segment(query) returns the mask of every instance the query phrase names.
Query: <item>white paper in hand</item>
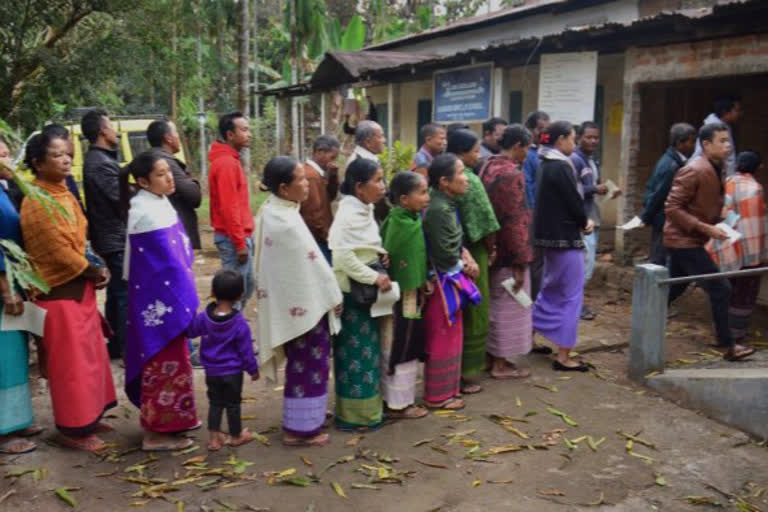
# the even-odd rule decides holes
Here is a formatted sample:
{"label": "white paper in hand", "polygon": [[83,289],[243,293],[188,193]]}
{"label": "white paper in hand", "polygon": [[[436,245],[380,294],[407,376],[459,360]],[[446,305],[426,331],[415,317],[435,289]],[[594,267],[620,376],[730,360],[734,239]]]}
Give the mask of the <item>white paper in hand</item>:
{"label": "white paper in hand", "polygon": [[42,337],[44,332],[45,319],[48,311],[31,302],[24,302],[24,311],[22,315],[16,316],[9,315],[3,312],[2,317],[2,323],[0,330],[5,331],[10,331],[17,330],[26,331],[36,335]]}
{"label": "white paper in hand", "polygon": [[611,200],[616,199],[617,196],[615,196],[616,192],[620,190],[618,186],[611,180],[606,180],[605,185],[607,188],[607,193],[604,195],[598,196],[597,199],[601,204],[607,201]]}
{"label": "white paper in hand", "polygon": [[372,318],[376,318],[393,314],[393,309],[394,305],[400,298],[400,289],[398,283],[393,281],[391,290],[387,292],[383,292],[379,289],[377,300],[371,307],[370,313]]}
{"label": "white paper in hand", "polygon": [[715,226],[725,232],[728,237],[727,242],[734,243],[741,239],[743,236],[741,233],[737,231],[725,222],[721,222]]}
{"label": "white paper in hand", "polygon": [[630,230],[635,229],[644,225],[642,221],[639,216],[634,216],[631,220],[624,224],[618,227],[619,229],[626,230]]}
{"label": "white paper in hand", "polygon": [[514,289],[516,281],[513,276],[501,283],[504,288],[519,304],[525,308],[529,308],[532,304],[530,297],[522,288],[519,291],[515,292]]}

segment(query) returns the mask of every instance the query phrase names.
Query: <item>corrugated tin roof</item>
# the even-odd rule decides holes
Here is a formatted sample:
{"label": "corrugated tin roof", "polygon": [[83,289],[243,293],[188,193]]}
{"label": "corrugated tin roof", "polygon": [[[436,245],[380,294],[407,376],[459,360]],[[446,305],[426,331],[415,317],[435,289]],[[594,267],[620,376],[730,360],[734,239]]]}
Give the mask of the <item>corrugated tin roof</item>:
{"label": "corrugated tin roof", "polygon": [[328,84],[333,85],[339,83],[340,78],[349,81],[355,81],[359,79],[366,73],[379,70],[393,68],[403,65],[414,64],[439,57],[438,55],[409,52],[375,51],[364,50],[357,52],[328,52],[321,63],[313,74],[310,83],[316,87],[322,87]]}

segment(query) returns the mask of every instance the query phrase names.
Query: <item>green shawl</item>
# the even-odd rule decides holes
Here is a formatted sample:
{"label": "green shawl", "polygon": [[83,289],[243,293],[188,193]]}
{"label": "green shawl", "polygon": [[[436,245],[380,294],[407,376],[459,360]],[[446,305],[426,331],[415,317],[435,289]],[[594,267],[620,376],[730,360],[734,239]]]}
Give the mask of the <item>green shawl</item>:
{"label": "green shawl", "polygon": [[429,246],[429,254],[438,271],[445,272],[453,268],[461,258],[462,240],[462,230],[456,218],[456,201],[437,189],[431,189],[431,199],[423,220],[424,230]]}
{"label": "green shawl", "polygon": [[470,245],[474,244],[500,229],[498,221],[481,179],[468,167],[464,169],[469,183],[467,192],[456,199],[463,228],[465,241]]}
{"label": "green shawl", "polygon": [[401,207],[394,207],[381,226],[381,233],[384,249],[388,252],[390,259],[390,265],[388,272],[391,278],[398,283],[403,292],[419,289],[427,280],[427,256],[421,219],[418,214],[407,210]]}

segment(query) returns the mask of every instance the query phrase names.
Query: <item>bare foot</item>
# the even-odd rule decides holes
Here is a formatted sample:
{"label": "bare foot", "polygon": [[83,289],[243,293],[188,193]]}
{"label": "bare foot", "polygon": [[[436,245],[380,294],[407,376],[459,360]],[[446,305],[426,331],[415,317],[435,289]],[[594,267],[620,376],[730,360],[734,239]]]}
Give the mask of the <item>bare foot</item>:
{"label": "bare foot", "polygon": [[97,452],[107,447],[106,443],[97,436],[92,434],[84,437],[74,437],[66,436],[60,433],[55,438],[55,442],[63,446],[74,449],[92,452]]}
{"label": "bare foot", "polygon": [[234,437],[230,436],[226,439],[226,444],[230,446],[240,446],[249,442],[253,440],[254,438],[253,434],[246,428],[243,428],[239,436]]}

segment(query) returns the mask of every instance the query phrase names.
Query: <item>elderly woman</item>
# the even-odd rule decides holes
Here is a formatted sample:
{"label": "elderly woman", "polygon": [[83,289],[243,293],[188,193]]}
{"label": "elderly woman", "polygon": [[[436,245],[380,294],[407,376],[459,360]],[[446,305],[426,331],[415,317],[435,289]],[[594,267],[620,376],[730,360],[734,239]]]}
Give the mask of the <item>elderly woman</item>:
{"label": "elderly woman", "polygon": [[[529,241],[529,232],[532,214],[527,204],[525,177],[522,166],[527,156],[532,137],[530,132],[520,124],[506,127],[499,142],[501,149],[500,154],[489,157],[480,173],[501,228],[496,237],[497,249],[497,258],[490,272],[490,318],[487,350],[492,359],[491,376],[497,379],[525,378],[531,375],[528,369],[518,368],[510,361],[530,352],[532,347],[532,317],[530,308],[520,304],[511,292],[523,291],[530,295],[530,275],[528,267],[534,257]],[[515,281],[510,290],[508,284],[511,278]]]}
{"label": "elderly woman", "polygon": [[344,300],[341,330],[334,343],[334,367],[336,398],[336,426],[343,430],[366,430],[378,428],[383,420],[382,399],[380,392],[380,330],[378,320],[371,317],[371,302],[365,300],[365,291],[374,286],[383,291],[389,291],[392,285],[385,268],[389,263],[374,216],[374,205],[383,200],[385,192],[382,167],[374,161],[364,158],[356,158],[348,167],[340,190],[343,196],[329,234],[329,245],[333,255],[333,266]]}
{"label": "elderly woman", "polygon": [[480,392],[482,388],[476,381],[478,376],[486,370],[486,349],[489,321],[489,267],[496,258],[495,235],[500,226],[483,184],[473,170],[480,162],[480,140],[474,132],[464,129],[449,131],[447,152],[455,154],[464,165],[464,173],[468,182],[468,187],[465,194],[456,198],[463,235],[464,243],[477,264],[479,271],[476,281],[477,286],[483,298],[482,303],[467,308],[464,312],[464,343],[462,355],[462,392],[468,394]]}
{"label": "elderly woman", "polygon": [[41,349],[41,369],[47,374],[56,425],[59,431],[57,443],[73,448],[94,452],[107,446],[96,434],[112,430],[100,420],[106,410],[116,405],[116,397],[103,330],[103,320],[97,308],[96,289],[105,287],[110,278],[109,271],[86,260],[86,219],[75,198],[67,188],[66,179],[72,166],[66,139],[43,132],[31,138],[26,147],[26,163],[36,176],[34,183],[48,193],[67,213],[66,217],[59,211],[49,212],[40,202],[24,200],[21,211],[21,227],[25,247],[30,259],[51,289],[47,295],[37,297],[36,304],[47,310]]}
{"label": "elderly woman", "polygon": [[263,183],[271,193],[258,215],[255,234],[257,292],[259,311],[260,354],[263,362],[271,366],[275,375],[278,361],[286,357],[283,409],[283,443],[290,446],[320,446],[329,442],[329,435],[323,432],[328,397],[329,359],[332,335],[338,331],[338,320],[334,311],[342,304],[342,295],[331,268],[300,214],[300,206],[310,193],[304,167],[291,157],[279,156],[269,160],[264,170]]}
{"label": "elderly woman", "polygon": [[[735,242],[714,240],[710,241],[707,248],[715,263],[719,265],[721,271],[726,271],[755,268],[768,262],[768,220],[762,184],[757,181],[756,176],[763,167],[760,154],[750,151],[746,151],[739,154],[736,161],[736,173],[727,179],[725,185],[725,201],[722,216],[727,222],[734,223],[732,227],[741,234],[742,238]],[[742,343],[747,336],[750,319],[755,307],[759,293],[762,275],[732,278],[730,282],[732,287],[729,310],[729,327],[735,343]]]}

